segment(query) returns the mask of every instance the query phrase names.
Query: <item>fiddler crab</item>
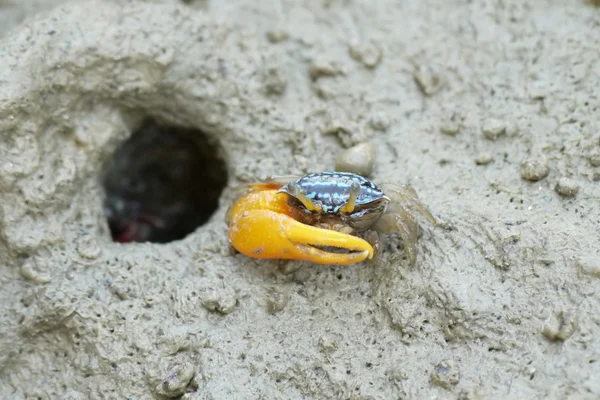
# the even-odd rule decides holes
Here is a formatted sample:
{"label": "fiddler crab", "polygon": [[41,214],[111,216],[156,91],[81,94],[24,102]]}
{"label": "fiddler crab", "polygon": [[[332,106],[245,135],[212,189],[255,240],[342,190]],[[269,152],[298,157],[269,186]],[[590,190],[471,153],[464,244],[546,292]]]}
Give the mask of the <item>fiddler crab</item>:
{"label": "fiddler crab", "polygon": [[[229,209],[226,219],[229,229],[228,237],[234,248],[246,256],[262,259],[286,259],[307,261],[319,264],[336,265],[348,265],[372,259],[379,246],[378,233],[399,233],[404,245],[404,251],[410,263],[414,264],[416,257],[416,244],[419,234],[419,228],[413,214],[405,204],[410,204],[435,226],[436,220],[418,198],[413,188],[407,185],[385,185],[386,193],[378,186],[368,179],[356,174],[340,172],[320,172],[301,177],[291,176],[268,177],[264,182],[251,184],[248,189]],[[366,240],[351,233],[364,235]]]}

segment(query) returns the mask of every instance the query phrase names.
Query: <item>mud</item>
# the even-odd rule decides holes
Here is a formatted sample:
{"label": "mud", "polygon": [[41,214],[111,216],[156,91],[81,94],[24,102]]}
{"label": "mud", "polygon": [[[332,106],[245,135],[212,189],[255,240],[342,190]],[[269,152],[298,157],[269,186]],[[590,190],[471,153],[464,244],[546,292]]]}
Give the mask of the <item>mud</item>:
{"label": "mud", "polygon": [[[436,1],[289,1],[263,3],[234,1],[59,2],[55,1],[0,2],[0,299],[0,397],[14,399],[151,399],[168,398],[209,399],[572,398],[600,397],[600,279],[600,163],[595,162],[600,150],[600,11],[592,2],[535,0],[458,2]],[[371,177],[377,182],[411,184],[440,223],[435,229],[424,223],[415,267],[410,267],[398,255],[398,243],[390,236],[378,263],[335,268],[291,262],[253,260],[230,251],[223,218],[240,185],[274,173],[295,174],[333,169],[337,154],[365,141],[373,144],[376,156]],[[116,150],[149,117],[165,124],[200,130],[220,144],[227,169],[227,185],[210,220],[183,239],[167,243],[113,243],[104,212],[102,172]]]}

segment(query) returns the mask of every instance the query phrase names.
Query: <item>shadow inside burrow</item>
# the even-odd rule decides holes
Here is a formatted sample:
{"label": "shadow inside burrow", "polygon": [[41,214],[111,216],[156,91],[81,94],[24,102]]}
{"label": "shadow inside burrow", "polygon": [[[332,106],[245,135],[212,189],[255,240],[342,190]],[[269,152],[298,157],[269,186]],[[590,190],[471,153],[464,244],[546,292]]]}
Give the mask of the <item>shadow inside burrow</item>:
{"label": "shadow inside burrow", "polygon": [[165,243],[182,239],[208,221],[218,208],[220,197],[228,179],[224,154],[217,140],[201,130],[166,125],[148,117],[114,153],[103,170],[101,178],[105,193],[104,212],[114,241],[123,243],[136,242],[146,242]]}

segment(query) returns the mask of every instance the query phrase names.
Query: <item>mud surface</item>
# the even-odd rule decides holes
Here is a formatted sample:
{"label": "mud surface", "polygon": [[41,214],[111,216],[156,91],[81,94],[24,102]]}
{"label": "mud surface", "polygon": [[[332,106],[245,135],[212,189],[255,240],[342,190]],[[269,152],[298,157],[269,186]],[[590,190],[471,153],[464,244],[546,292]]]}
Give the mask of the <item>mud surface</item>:
{"label": "mud surface", "polygon": [[[50,10],[58,1],[0,2],[0,296],[0,397],[14,399],[153,399],[182,396],[197,399],[586,398],[600,398],[600,235],[600,9],[585,1],[373,1],[282,1],[265,2],[219,1],[75,2]],[[404,264],[391,237],[378,264],[335,268],[288,262],[253,260],[230,251],[223,219],[239,185],[275,173],[294,174],[333,169],[336,156],[351,145],[372,142],[376,156],[371,177],[377,182],[410,183],[441,224],[435,228],[424,222],[415,268]],[[228,184],[211,219],[183,240],[162,244],[114,244],[104,213],[101,173],[116,150],[148,116],[163,123],[202,131],[219,142],[227,167]]]}

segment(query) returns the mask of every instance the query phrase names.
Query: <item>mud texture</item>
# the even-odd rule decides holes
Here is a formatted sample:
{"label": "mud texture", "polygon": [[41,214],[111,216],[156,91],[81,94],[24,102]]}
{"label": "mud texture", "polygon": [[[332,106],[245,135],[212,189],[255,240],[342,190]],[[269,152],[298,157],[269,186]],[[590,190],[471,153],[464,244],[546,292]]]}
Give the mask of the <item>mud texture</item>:
{"label": "mud texture", "polygon": [[[600,11],[593,2],[540,0],[422,1],[281,0],[266,2],[220,1],[67,2],[49,11],[58,1],[0,1],[0,299],[0,397],[10,399],[302,399],[367,399],[430,398],[469,399],[600,398],[600,161]],[[378,264],[335,268],[293,262],[257,261],[232,252],[226,237],[225,214],[240,185],[274,173],[295,174],[333,169],[337,154],[365,141],[373,144],[376,156],[371,177],[377,182],[410,183],[441,223],[435,229],[424,222],[416,266],[410,268],[398,255],[398,243],[390,236]],[[146,118],[204,132],[216,141],[227,167],[227,186],[211,219],[184,239],[168,243],[113,243],[105,216],[101,173],[115,151]]]}

